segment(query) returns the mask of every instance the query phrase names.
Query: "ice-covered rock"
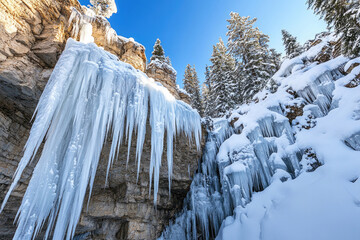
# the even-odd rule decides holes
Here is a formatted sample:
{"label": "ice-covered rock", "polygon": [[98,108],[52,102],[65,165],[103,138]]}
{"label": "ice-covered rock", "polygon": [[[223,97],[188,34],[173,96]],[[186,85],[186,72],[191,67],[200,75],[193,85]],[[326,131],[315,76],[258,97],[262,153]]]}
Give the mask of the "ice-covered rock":
{"label": "ice-covered rock", "polygon": [[[11,193],[16,186],[26,166],[34,159],[42,142],[45,141],[41,154],[18,212],[18,225],[14,239],[30,239],[37,234],[46,221],[46,238],[53,234],[53,239],[71,239],[74,235],[76,226],[79,220],[85,195],[89,187],[90,196],[101,152],[106,138],[110,137],[112,141],[108,164],[108,172],[125,137],[128,142],[128,157],[133,135],[137,137],[136,146],[137,167],[139,172],[146,130],[147,120],[151,127],[151,134],[150,187],[149,191],[154,190],[154,205],[157,201],[160,170],[164,144],[167,143],[167,155],[169,186],[171,182],[173,157],[173,140],[176,135],[183,134],[199,148],[201,134],[200,115],[188,105],[177,100],[163,87],[157,84],[140,71],[125,63],[118,61],[117,57],[103,50],[92,43],[86,44],[69,39],[65,49],[58,62],[41,97],[36,110],[36,116],[25,149],[24,155],[20,162],[12,184],[2,205],[3,209]],[[86,32],[84,39],[90,39]]]}
{"label": "ice-covered rock", "polygon": [[[210,130],[199,173],[195,177],[182,211],[163,233],[162,239],[243,239],[338,239],[345,235],[347,239],[356,239],[359,233],[355,226],[359,219],[358,201],[355,196],[359,196],[359,191],[354,184],[358,185],[360,158],[358,151],[359,141],[359,86],[349,88],[345,85],[359,76],[359,70],[357,65],[345,76],[344,69],[358,61],[335,55],[333,59],[316,62],[322,51],[327,50],[337,41],[332,34],[326,34],[307,51],[294,59],[285,60],[280,70],[272,77],[279,85],[275,94],[265,90],[257,94],[258,102],[241,106],[233,112],[228,121],[230,125],[224,125],[219,129]],[[213,137],[220,132],[227,132],[226,138],[215,138],[221,144],[215,145]],[[215,125],[227,120],[215,120]],[[299,228],[307,230],[298,232]],[[335,220],[339,216],[341,221]]]}
{"label": "ice-covered rock", "polygon": [[360,132],[359,132],[357,133],[356,133],[351,136],[345,140],[345,142],[348,146],[357,151],[360,151]]}

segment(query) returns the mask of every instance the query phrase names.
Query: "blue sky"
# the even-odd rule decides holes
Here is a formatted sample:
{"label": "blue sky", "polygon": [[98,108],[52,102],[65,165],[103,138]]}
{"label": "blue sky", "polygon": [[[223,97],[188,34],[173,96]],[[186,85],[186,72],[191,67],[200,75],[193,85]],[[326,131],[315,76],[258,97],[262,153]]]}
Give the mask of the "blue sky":
{"label": "blue sky", "polygon": [[[326,24],[315,15],[312,11],[307,9],[306,0],[156,0],[152,1],[146,0],[115,0],[118,8],[118,13],[112,16],[109,21],[118,34],[125,37],[132,37],[138,42],[145,46],[147,58],[150,58],[153,46],[157,38],[161,39],[166,55],[170,57],[174,68],[178,71],[177,83],[182,86],[183,73],[187,64],[195,65],[201,82],[204,78],[205,65],[209,63],[209,59],[212,53],[212,46],[217,43],[220,36],[226,42],[227,20],[231,11],[237,12],[241,15],[254,17],[258,18],[257,25],[261,31],[270,36],[270,46],[280,52],[284,51],[281,39],[281,29],[286,29],[302,43],[309,39],[313,38],[316,33],[326,30]],[[90,0],[80,0],[81,4],[88,5]]]}

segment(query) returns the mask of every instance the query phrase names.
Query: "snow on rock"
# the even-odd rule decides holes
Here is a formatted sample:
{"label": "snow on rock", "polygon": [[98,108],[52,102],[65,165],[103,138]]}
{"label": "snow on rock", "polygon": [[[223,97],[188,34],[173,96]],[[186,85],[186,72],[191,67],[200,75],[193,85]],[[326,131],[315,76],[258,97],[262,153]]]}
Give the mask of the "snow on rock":
{"label": "snow on rock", "polygon": [[[16,186],[24,169],[35,157],[43,140],[44,143],[40,158],[35,168],[17,215],[18,225],[14,239],[32,239],[46,223],[45,239],[52,235],[54,239],[72,239],[81,213],[84,198],[88,188],[91,192],[101,151],[106,138],[110,137],[112,141],[111,150],[108,161],[108,171],[118,152],[119,147],[125,139],[130,143],[133,136],[137,137],[136,153],[138,170],[140,169],[141,155],[148,121],[151,127],[150,193],[153,182],[154,194],[154,204],[156,204],[159,181],[159,174],[163,152],[164,143],[167,142],[167,160],[169,172],[169,184],[171,179],[173,140],[176,134],[184,133],[190,141],[194,141],[199,149],[201,132],[200,115],[188,105],[175,99],[165,88],[158,85],[143,73],[129,65],[120,61],[113,55],[101,49],[93,43],[85,44],[69,39],[65,49],[60,58],[41,97],[35,112],[36,116],[21,160],[16,171],[13,182],[2,205],[3,209],[11,193]],[[83,39],[88,40],[92,31],[85,31]]]}
{"label": "snow on rock", "polygon": [[177,73],[175,69],[173,68],[169,62],[160,60],[156,58],[156,59],[151,60],[151,62],[149,64],[149,68],[154,67],[152,68],[163,69],[167,72],[174,75],[177,75]]}
{"label": "snow on rock", "polygon": [[183,94],[186,95],[190,96],[186,91],[186,90],[182,88],[178,85],[176,85],[178,91]]}
{"label": "snow on rock", "polygon": [[[296,134],[295,146],[299,149],[312,149],[323,166],[311,172],[302,169],[300,175],[294,180],[283,182],[275,178],[271,185],[262,192],[255,193],[250,203],[244,207],[239,205],[234,211],[234,215],[227,218],[223,223],[217,239],[272,239],[276,240],[289,239],[358,239],[360,232],[356,224],[360,219],[359,197],[360,153],[354,150],[358,147],[360,123],[358,118],[353,118],[360,102],[359,87],[353,88],[348,88],[344,86],[349,80],[355,77],[354,73],[343,77],[337,69],[350,61],[342,56],[325,63],[313,66],[308,71],[301,73],[295,73],[282,80],[282,85],[294,87],[291,83],[295,77],[302,86],[298,90],[306,88],[315,89],[311,102],[315,103],[322,109],[322,114],[316,116],[316,124],[308,129],[300,131],[294,130]],[[315,101],[324,97],[326,93],[326,111],[322,108],[325,104]],[[308,113],[305,108],[304,115],[298,118],[303,118]],[[300,97],[306,97],[297,91]],[[323,82],[327,82],[324,89]],[[281,94],[281,91],[275,94]]]}
{"label": "snow on rock", "polygon": [[81,30],[88,25],[96,24],[96,22],[101,22],[101,24],[104,28],[106,43],[109,44],[120,41],[119,42],[123,43],[132,42],[137,45],[141,46],[139,43],[135,42],[133,38],[127,38],[117,35],[116,31],[112,28],[110,24],[106,18],[99,16],[91,9],[85,6],[81,6],[81,10],[85,13],[83,14],[75,8],[72,8],[72,12],[69,18],[69,27],[71,26],[72,30],[71,31],[71,37],[75,39],[81,34]]}
{"label": "snow on rock", "polygon": [[[357,225],[360,219],[360,153],[359,148],[360,134],[360,85],[350,88],[346,85],[358,76],[360,67],[354,67],[351,73],[344,76],[343,68],[356,62],[342,56],[322,63],[314,62],[314,58],[334,39],[334,35],[327,35],[316,45],[301,55],[293,59],[286,60],[273,78],[279,85],[278,90],[273,94],[265,90],[256,95],[257,102],[241,106],[233,112],[229,119],[216,119],[210,128],[199,172],[194,178],[182,211],[163,233],[161,239],[208,239],[215,238],[219,240],[245,239],[249,240],[270,239],[278,240],[297,239],[358,239],[360,231]],[[289,106],[296,106],[298,110],[290,121],[287,117],[289,113]]]}

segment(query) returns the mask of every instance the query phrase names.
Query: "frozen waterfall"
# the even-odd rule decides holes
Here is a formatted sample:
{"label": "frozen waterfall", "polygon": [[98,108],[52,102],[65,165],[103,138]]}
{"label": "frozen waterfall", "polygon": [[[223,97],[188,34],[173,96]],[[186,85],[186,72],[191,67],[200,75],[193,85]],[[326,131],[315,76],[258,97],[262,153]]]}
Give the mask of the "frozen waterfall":
{"label": "frozen waterfall", "polygon": [[[316,119],[328,115],[330,111],[336,107],[336,100],[333,94],[337,81],[344,77],[340,70],[349,59],[340,56],[323,63],[314,63],[314,59],[334,38],[330,35],[304,53],[296,58],[286,60],[278,72],[273,76],[273,80],[278,84],[278,89],[274,94],[265,89],[256,96],[258,101],[249,104],[245,104],[234,110],[229,118],[216,119],[208,128],[208,136],[198,172],[194,177],[190,190],[184,202],[183,209],[164,231],[160,239],[170,240],[201,239],[259,239],[259,234],[252,238],[223,237],[224,227],[229,226],[235,221],[234,229],[237,229],[242,221],[251,221],[243,210],[253,202],[254,197],[274,183],[284,183],[296,178],[302,173],[314,170],[323,163],[316,155],[312,147],[300,145],[296,136],[301,132],[313,128],[316,124]],[[359,146],[359,130],[345,139],[347,145],[356,150]],[[292,109],[298,110],[294,119],[290,121],[289,113]],[[253,230],[244,227],[243,235]],[[254,229],[258,230],[259,222],[254,222]],[[262,204],[255,211],[255,216],[257,210],[262,211]]]}
{"label": "frozen waterfall", "polygon": [[[199,172],[195,176],[181,212],[178,216],[164,231],[161,239],[212,239],[216,237],[225,218],[233,214],[233,210],[239,206],[243,207],[250,202],[254,192],[263,191],[275,178],[284,181],[296,177],[300,169],[299,163],[302,157],[302,153],[294,144],[294,137],[288,119],[278,112],[263,108],[255,108],[243,114],[234,114],[233,118],[237,119],[234,126],[230,125],[227,119],[216,120],[209,131]],[[270,109],[281,111],[279,106]]]}
{"label": "frozen waterfall", "polygon": [[[45,238],[62,239],[71,239],[74,235],[81,212],[87,188],[91,192],[101,152],[106,138],[112,138],[111,149],[108,161],[108,170],[118,154],[119,147],[126,138],[130,150],[131,137],[136,135],[136,151],[138,171],[139,171],[146,129],[146,124],[151,125],[150,193],[153,182],[154,194],[154,203],[156,205],[160,170],[164,144],[167,143],[167,160],[169,172],[169,182],[171,182],[173,140],[176,134],[183,133],[200,149],[201,127],[199,114],[186,104],[177,100],[162,86],[128,64],[118,61],[117,57],[99,48],[93,43],[85,44],[69,39],[65,48],[40,99],[34,115],[35,119],[21,160],[16,171],[12,184],[2,205],[3,209],[11,193],[16,186],[25,168],[36,156],[43,142],[43,148],[17,215],[18,226],[14,238],[23,240],[34,238],[46,223]],[[92,42],[90,25],[80,33],[85,42]]]}

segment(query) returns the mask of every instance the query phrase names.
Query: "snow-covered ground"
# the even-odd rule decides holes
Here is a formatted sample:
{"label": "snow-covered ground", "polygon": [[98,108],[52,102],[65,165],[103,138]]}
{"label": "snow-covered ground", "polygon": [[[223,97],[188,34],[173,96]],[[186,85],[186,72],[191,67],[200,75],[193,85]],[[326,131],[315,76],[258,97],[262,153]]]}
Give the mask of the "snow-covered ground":
{"label": "snow-covered ground", "polygon": [[[347,70],[354,63],[360,59],[350,60],[342,56],[320,64],[312,60],[335,38],[331,35],[324,38],[322,42],[296,58],[286,60],[272,79],[279,85],[276,92],[272,94],[266,90],[256,95],[257,101],[248,105],[244,105],[234,111],[230,118],[215,120],[214,125],[210,131],[199,173],[195,177],[182,211],[164,232],[161,238],[168,239],[208,239],[217,236],[217,240],[247,239],[272,239],[276,240],[301,239],[327,240],[332,239],[359,239],[360,231],[357,225],[360,220],[360,137],[360,86],[350,88],[344,87],[360,73],[360,66],[353,68],[351,73],[345,75],[343,69]],[[295,116],[290,122],[287,116],[295,111]]]}

